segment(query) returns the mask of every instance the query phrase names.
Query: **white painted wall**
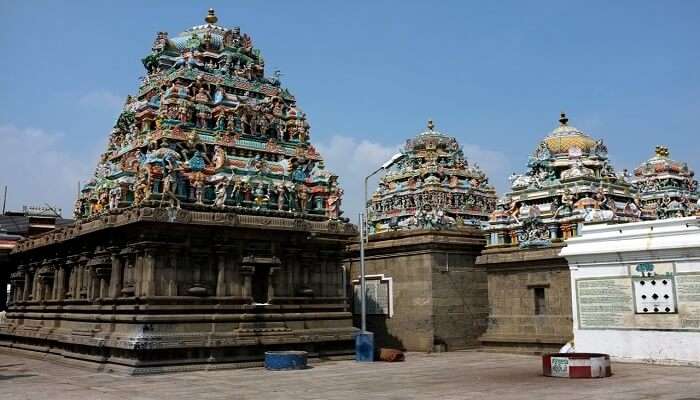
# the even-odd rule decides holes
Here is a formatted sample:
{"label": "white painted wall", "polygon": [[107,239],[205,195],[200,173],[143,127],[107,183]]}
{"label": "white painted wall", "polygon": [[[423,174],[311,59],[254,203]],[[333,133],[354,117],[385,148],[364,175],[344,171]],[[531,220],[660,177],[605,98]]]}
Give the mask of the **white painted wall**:
{"label": "white painted wall", "polygon": [[584,226],[579,237],[567,240],[567,245],[560,254],[568,259],[571,271],[574,343],[576,352],[595,352],[606,353],[619,361],[690,365],[700,366],[700,329],[677,329],[680,319],[700,319],[700,309],[697,304],[678,302],[679,312],[673,315],[629,315],[625,317],[626,327],[580,329],[578,309],[577,281],[581,279],[621,277],[635,276],[634,266],[645,261],[659,265],[672,265],[674,277],[678,274],[700,274],[700,222],[696,217],[664,220],[614,225],[596,225]]}

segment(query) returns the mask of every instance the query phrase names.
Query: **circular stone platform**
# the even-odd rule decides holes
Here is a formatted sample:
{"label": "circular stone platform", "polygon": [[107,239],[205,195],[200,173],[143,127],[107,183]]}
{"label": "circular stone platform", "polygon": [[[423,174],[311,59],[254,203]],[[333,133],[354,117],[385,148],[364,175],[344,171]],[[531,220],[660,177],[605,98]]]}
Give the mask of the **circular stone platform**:
{"label": "circular stone platform", "polygon": [[600,378],[612,376],[609,355],[598,353],[559,353],[557,354],[548,354],[543,356],[543,375],[551,377],[576,378]]}

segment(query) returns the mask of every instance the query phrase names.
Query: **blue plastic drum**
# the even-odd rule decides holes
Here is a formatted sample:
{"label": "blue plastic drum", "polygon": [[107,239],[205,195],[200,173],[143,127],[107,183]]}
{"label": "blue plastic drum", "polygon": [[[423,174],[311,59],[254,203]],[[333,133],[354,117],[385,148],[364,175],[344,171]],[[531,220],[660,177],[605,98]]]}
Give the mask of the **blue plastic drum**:
{"label": "blue plastic drum", "polygon": [[295,370],[307,368],[307,352],[303,351],[269,351],[265,353],[265,360],[264,364],[266,369],[271,370]]}

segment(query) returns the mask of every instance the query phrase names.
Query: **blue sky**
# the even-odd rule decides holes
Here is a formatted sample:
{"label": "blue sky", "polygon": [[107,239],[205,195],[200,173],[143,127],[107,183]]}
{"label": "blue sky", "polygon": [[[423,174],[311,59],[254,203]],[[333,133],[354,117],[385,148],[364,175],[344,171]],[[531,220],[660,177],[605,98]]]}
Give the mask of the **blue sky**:
{"label": "blue sky", "polygon": [[698,166],[697,116],[700,109],[700,54],[698,50],[700,1],[535,1],[531,2],[441,1],[250,1],[246,2],[122,1],[117,2],[1,1],[0,6],[0,167],[0,185],[9,185],[8,208],[16,209],[25,204],[55,204],[70,215],[78,181],[88,179],[125,96],[136,91],[143,69],[139,59],[147,54],[157,31],[167,31],[172,35],[201,22],[208,6],[216,8],[220,26],[240,26],[263,52],[268,70],[282,69],[284,85],[293,92],[312,122],[312,140],[346,188],[345,209],[353,221],[361,203],[361,178],[394,152],[403,141],[422,130],[428,117],[434,119],[439,130],[457,137],[469,158],[481,164],[502,195],[509,173],[524,170],[526,159],[541,138],[556,126],[559,111],[567,111],[573,125],[596,137],[604,138],[617,168],[632,168],[651,155],[656,144],[668,144],[672,157]]}

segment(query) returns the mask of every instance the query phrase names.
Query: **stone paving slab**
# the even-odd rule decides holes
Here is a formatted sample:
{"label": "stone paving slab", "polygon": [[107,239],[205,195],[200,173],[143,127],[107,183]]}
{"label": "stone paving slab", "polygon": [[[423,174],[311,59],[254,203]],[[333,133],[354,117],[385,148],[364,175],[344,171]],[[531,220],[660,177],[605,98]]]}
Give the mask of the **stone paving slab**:
{"label": "stone paving slab", "polygon": [[268,371],[261,368],[189,372],[142,376],[128,376],[106,372],[100,373],[21,356],[17,354],[0,352],[0,399],[62,400],[67,399],[94,400],[219,399],[223,400],[284,399],[354,400],[367,399],[385,400],[426,399],[452,400],[475,399],[535,399],[690,400],[700,400],[700,368],[613,363],[613,377],[604,379],[574,380],[542,377],[540,357],[468,351],[433,354],[408,353],[406,362],[360,364],[353,361],[332,361],[317,363],[311,368],[303,371]]}

